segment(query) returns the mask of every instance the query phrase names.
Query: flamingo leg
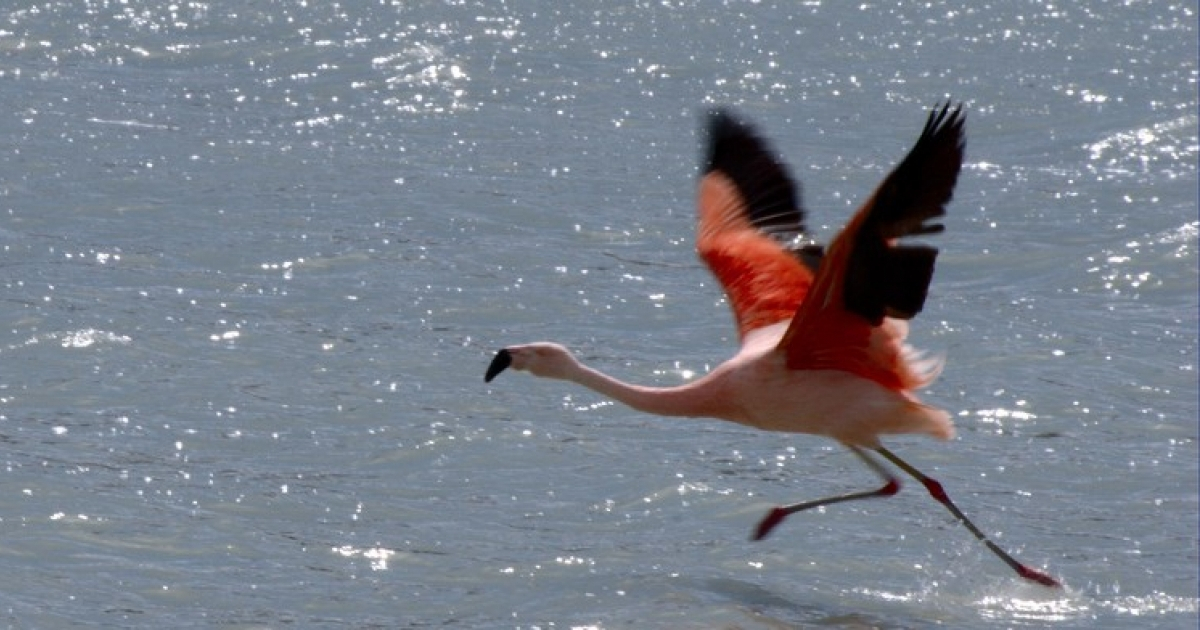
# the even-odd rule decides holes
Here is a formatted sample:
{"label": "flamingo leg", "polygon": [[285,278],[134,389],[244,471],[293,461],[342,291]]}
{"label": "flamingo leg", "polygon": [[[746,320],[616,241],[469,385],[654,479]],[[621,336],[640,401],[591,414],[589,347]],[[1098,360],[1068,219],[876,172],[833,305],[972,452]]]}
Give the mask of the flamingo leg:
{"label": "flamingo leg", "polygon": [[788,516],[794,513],[818,507],[856,500],[886,497],[896,494],[900,489],[900,481],[881,464],[869,456],[865,451],[858,447],[848,445],[849,449],[862,460],[885,481],[884,485],[876,490],[857,492],[787,505],[773,508],[765,515],[756,528],[752,540],[761,540],[765,537]]}
{"label": "flamingo leg", "polygon": [[954,504],[938,481],[926,475],[884,447],[880,446],[875,448],[883,457],[923,484],[931,496],[940,503],[979,540],[990,550],[1023,578],[1050,587],[1060,587],[1061,585],[1057,580],[1047,574],[1032,568],[1016,560],[992,541]]}

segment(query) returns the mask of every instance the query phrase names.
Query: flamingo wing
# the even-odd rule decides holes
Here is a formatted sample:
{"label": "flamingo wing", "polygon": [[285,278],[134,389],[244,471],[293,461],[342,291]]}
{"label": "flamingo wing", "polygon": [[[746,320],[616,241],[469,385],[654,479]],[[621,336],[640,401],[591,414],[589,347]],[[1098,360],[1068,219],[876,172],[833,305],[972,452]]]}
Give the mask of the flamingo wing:
{"label": "flamingo wing", "polygon": [[938,250],[924,245],[900,245],[900,238],[943,232],[944,225],[927,221],[943,216],[960,172],[964,151],[963,117],[961,105],[951,111],[949,103],[931,110],[921,136],[902,162],[893,170],[830,245],[806,302],[799,308],[781,342],[790,369],[837,369],[852,372],[896,389],[918,388],[933,377],[922,373],[903,343],[906,327],[901,320],[910,319],[923,309]]}
{"label": "flamingo wing", "polygon": [[699,255],[721,283],[731,303],[740,337],[755,329],[791,319],[810,287],[821,253],[820,248],[808,239],[797,187],[782,164],[774,158],[765,141],[747,124],[735,120],[729,112],[719,110],[711,113],[708,120],[708,152],[698,186],[698,217],[697,248]]}

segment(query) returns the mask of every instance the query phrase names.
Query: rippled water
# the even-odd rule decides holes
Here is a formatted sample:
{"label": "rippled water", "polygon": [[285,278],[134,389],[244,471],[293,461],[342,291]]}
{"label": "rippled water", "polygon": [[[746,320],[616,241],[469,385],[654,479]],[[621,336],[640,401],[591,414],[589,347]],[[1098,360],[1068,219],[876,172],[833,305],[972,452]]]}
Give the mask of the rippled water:
{"label": "rippled water", "polygon": [[[547,2],[124,2],[53,0],[0,11],[0,263],[3,273],[0,345],[0,613],[9,627],[424,627],[607,628],[950,627],[1195,628],[1200,607],[1197,342],[1197,13],[1188,3],[606,2],[577,7]],[[734,332],[719,290],[691,251],[698,111],[729,103],[757,122],[795,169],[819,235],[827,240],[916,137],[928,106],[949,96],[968,103],[968,163],[951,207],[930,302],[911,332],[916,345],[947,354],[947,370],[925,397],[955,415],[960,437],[947,445],[910,437],[890,445],[945,484],[962,508],[1018,557],[1063,579],[1063,592],[1021,584],[921,492],[794,517],[766,542],[748,543],[748,531],[770,505],[866,488],[876,480],[842,449],[817,438],[763,433],[727,424],[646,417],[565,384],[507,374],[485,387],[481,374],[496,347],[543,338],[566,342],[597,367],[638,383],[673,384],[702,373],[732,353]]]}

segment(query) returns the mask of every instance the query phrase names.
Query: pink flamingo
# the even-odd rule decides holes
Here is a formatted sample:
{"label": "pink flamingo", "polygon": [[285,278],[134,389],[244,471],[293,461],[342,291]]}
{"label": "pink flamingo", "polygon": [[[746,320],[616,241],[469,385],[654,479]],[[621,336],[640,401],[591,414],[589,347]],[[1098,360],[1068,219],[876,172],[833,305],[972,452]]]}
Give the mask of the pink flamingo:
{"label": "pink flamingo", "polygon": [[628,384],[583,365],[563,345],[541,342],[500,349],[484,375],[487,383],[509,366],[542,377],[572,381],[643,412],[660,415],[718,418],[766,430],[824,435],[841,442],[885,481],[881,488],[772,508],[756,528],[753,539],[763,539],[790,514],[835,503],[894,495],[900,490],[900,480],[868,451],[873,451],[915,479],[963,525],[1021,577],[1054,588],[1058,580],[1015,559],[992,542],[950,499],[941,485],[881,445],[880,435],[922,433],[945,440],[954,436],[948,413],[920,402],[914,392],[932,382],[942,370],[941,358],[926,358],[906,343],[907,321],[923,309],[938,250],[925,245],[901,244],[903,237],[940,233],[945,226],[927,221],[944,215],[963,161],[964,140],[962,107],[934,107],[916,144],[824,251],[808,237],[795,183],[753,128],[720,110],[709,118],[709,153],[698,187],[698,253],[726,290],[742,342],[736,355],[701,378],[676,387],[650,387]]}

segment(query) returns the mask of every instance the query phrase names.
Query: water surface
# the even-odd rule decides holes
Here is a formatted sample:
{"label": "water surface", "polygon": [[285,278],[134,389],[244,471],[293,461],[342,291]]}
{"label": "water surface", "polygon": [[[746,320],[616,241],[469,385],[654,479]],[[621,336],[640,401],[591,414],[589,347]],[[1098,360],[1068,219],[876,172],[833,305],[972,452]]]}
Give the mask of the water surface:
{"label": "water surface", "polygon": [[[0,532],[0,612],[9,627],[560,627],[611,628],[948,627],[1195,628],[1198,615],[1197,293],[1197,40],[1195,6],[1184,3],[840,3],[817,2],[505,3],[79,2],[51,1],[7,11],[0,33],[0,255],[5,297],[0,303]],[[967,103],[968,161],[951,206],[930,302],[911,330],[914,344],[947,355],[947,370],[924,397],[954,415],[960,436],[949,444],[904,437],[890,446],[944,482],[961,507],[1013,554],[1063,579],[1062,592],[1022,584],[916,487],[893,498],[794,517],[766,542],[748,543],[748,531],[770,505],[861,489],[877,482],[845,450],[814,437],[762,433],[727,424],[646,417],[567,384],[507,374],[485,387],[481,373],[498,346],[546,338],[566,343],[597,367],[634,382],[670,385],[695,377],[733,353],[735,332],[718,287],[693,254],[693,192],[702,108],[730,104],[760,125],[800,178],[818,237],[827,240],[916,138],[928,107],[949,96]]]}

